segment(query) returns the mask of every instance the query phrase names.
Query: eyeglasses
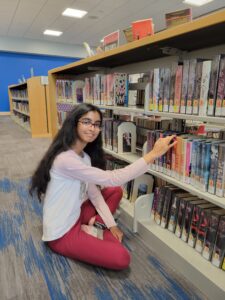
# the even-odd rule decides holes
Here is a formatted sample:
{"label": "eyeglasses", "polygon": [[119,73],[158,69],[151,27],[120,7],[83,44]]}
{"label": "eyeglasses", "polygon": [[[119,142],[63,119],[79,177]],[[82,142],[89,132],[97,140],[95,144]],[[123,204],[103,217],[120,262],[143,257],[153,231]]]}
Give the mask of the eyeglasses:
{"label": "eyeglasses", "polygon": [[94,129],[99,130],[101,130],[102,126],[101,122],[97,122],[93,123],[90,119],[84,119],[80,121],[77,121],[86,127],[92,127],[93,125]]}

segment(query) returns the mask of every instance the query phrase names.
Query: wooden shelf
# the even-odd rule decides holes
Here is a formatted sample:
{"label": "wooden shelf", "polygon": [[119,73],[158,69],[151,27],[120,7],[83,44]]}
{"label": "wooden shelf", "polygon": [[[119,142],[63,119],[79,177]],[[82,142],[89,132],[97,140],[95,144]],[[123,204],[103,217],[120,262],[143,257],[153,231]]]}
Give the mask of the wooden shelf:
{"label": "wooden shelf", "polygon": [[18,102],[16,101],[21,102],[29,102],[29,99],[27,98],[17,97],[13,97],[12,95],[12,101]]}
{"label": "wooden shelf", "polygon": [[[30,118],[30,126],[29,130],[33,137],[49,137],[48,111],[49,107],[48,98],[47,83],[44,79],[46,78],[38,76],[39,77],[33,77],[29,78],[26,82],[20,84],[10,85],[8,88],[9,97],[10,101],[10,107],[11,113],[17,112]],[[29,113],[16,108],[14,108],[15,102],[24,102],[29,108]],[[26,122],[23,126],[22,121],[19,121],[16,119],[13,120],[17,120],[17,123],[24,127],[26,129],[27,129]],[[26,92],[15,93],[15,91],[20,91],[23,90]],[[17,94],[19,96],[13,96]]]}
{"label": "wooden shelf", "polygon": [[[220,207],[225,208],[225,198],[223,197],[219,197],[215,195],[209,194],[211,193],[201,191],[195,187],[189,184],[184,183],[181,181],[177,180],[177,179],[160,172],[153,170],[149,167],[148,173],[160,178],[166,181],[167,182],[179,187],[185,190],[190,193],[217,205]],[[132,163],[138,159],[141,158],[134,154],[127,154],[115,153],[114,151],[104,148],[105,152],[117,158],[127,162],[128,163]]]}
{"label": "wooden shelf", "polygon": [[13,111],[15,111],[23,115],[30,117],[30,114],[24,111],[18,110],[20,109],[13,108]]}

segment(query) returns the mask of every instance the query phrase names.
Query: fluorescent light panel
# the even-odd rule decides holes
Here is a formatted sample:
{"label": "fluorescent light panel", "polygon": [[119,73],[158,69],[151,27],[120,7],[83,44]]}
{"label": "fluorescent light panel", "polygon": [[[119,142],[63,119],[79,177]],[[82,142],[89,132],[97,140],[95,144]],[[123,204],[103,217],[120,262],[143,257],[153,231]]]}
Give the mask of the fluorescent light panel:
{"label": "fluorescent light panel", "polygon": [[46,35],[58,36],[62,35],[62,32],[61,31],[49,30],[48,29],[44,31],[43,34]]}
{"label": "fluorescent light panel", "polygon": [[80,18],[84,17],[87,13],[87,11],[80,10],[69,8],[67,8],[62,14],[62,15],[71,17]]}
{"label": "fluorescent light panel", "polygon": [[213,1],[214,0],[184,0],[183,3],[192,5],[197,6],[201,6]]}

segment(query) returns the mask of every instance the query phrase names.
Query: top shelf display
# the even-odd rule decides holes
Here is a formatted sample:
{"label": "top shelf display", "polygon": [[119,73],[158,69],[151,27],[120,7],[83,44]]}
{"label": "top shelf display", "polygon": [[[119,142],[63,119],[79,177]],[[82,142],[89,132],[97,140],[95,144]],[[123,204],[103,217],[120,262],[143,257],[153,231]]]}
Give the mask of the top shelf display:
{"label": "top shelf display", "polygon": [[216,12],[199,18],[187,23],[168,29],[159,32],[151,36],[130,43],[94,56],[86,58],[74,63],[69,64],[65,66],[53,69],[49,71],[49,74],[59,74],[57,75],[70,74],[77,75],[85,73],[92,72],[97,68],[111,68],[119,66],[158,58],[167,56],[169,56],[162,51],[162,48],[167,47],[175,48],[184,51],[191,51],[223,44],[225,43],[225,10],[221,10]]}

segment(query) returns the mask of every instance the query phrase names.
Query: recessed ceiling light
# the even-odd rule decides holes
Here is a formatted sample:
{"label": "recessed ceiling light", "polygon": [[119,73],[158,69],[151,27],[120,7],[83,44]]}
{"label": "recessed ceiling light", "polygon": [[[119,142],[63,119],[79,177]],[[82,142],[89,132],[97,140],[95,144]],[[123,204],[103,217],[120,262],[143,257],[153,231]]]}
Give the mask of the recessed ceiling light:
{"label": "recessed ceiling light", "polygon": [[214,0],[184,0],[183,3],[192,5],[197,6],[201,6],[213,1]]}
{"label": "recessed ceiling light", "polygon": [[51,30],[46,30],[42,33],[45,35],[59,36],[62,35],[63,32],[59,31]]}
{"label": "recessed ceiling light", "polygon": [[62,15],[71,17],[80,18],[84,17],[87,13],[87,11],[80,10],[68,8],[62,13]]}

